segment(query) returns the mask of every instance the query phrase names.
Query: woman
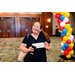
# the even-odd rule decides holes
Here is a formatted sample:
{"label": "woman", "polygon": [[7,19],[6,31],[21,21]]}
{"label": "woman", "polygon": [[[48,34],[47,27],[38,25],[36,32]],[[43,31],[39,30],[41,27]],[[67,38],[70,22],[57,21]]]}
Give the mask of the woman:
{"label": "woman", "polygon": [[[48,35],[47,36],[47,32],[46,34],[42,29],[42,24],[39,22],[35,22],[32,27],[32,34],[29,35],[27,39],[27,37],[26,35],[22,42],[20,46],[20,50],[23,52],[26,52],[27,54],[24,59],[24,62],[46,62],[47,61],[46,58],[46,50],[50,51],[48,50],[50,50],[52,46],[51,47],[51,42]],[[40,43],[43,42],[44,44],[44,48],[37,48],[39,49],[32,48],[32,44],[35,43]],[[32,52],[32,53],[31,54],[31,52]]]}

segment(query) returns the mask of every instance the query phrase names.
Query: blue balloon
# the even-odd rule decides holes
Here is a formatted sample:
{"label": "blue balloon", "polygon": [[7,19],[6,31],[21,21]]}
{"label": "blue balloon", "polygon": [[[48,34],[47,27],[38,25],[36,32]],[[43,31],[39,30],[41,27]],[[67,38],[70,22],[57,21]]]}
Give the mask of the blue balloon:
{"label": "blue balloon", "polygon": [[68,48],[67,47],[70,45],[68,43],[64,43],[64,47]]}
{"label": "blue balloon", "polygon": [[72,36],[72,31],[71,34]]}
{"label": "blue balloon", "polygon": [[73,56],[72,54],[71,57]]}
{"label": "blue balloon", "polygon": [[64,20],[65,18],[64,14],[63,16],[62,14],[60,17],[61,20]]}
{"label": "blue balloon", "polygon": [[62,33],[61,34],[62,37],[66,36],[66,34]]}
{"label": "blue balloon", "polygon": [[71,22],[70,25],[69,23],[70,27],[72,27]]}
{"label": "blue balloon", "polygon": [[64,52],[67,48],[63,46],[62,45],[62,49]]}
{"label": "blue balloon", "polygon": [[67,29],[64,29],[61,31],[65,34],[68,32]]}

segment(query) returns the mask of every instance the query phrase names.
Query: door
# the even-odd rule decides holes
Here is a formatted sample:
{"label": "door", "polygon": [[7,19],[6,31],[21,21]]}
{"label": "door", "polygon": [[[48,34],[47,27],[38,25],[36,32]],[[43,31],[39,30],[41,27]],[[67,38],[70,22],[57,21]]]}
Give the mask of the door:
{"label": "door", "polygon": [[39,21],[40,21],[40,18],[30,18],[32,17],[28,18],[24,17],[20,17],[20,36],[22,37],[26,37],[24,36],[28,35],[32,33],[32,27],[34,23],[34,22]]}
{"label": "door", "polygon": [[1,22],[1,18],[0,20],[0,38],[2,38],[2,29]]}
{"label": "door", "polygon": [[8,38],[8,24],[7,19],[1,19],[1,23],[2,29],[2,37],[4,38]]}
{"label": "door", "polygon": [[0,37],[6,38],[11,37],[15,37],[17,35],[15,34],[16,32],[15,28],[16,30],[15,25],[15,18],[11,17],[1,17],[0,20]]}
{"label": "door", "polygon": [[26,30],[27,32],[26,27],[26,19],[20,19],[20,36],[23,37],[26,35]]}
{"label": "door", "polygon": [[8,27],[9,37],[15,37],[16,35],[16,30],[15,23],[15,19],[13,18],[8,20],[9,26]]}

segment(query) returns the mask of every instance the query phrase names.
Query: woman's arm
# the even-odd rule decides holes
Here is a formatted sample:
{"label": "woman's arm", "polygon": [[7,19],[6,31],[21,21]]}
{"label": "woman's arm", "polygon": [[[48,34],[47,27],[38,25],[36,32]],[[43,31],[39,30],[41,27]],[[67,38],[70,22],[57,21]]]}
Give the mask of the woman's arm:
{"label": "woman's arm", "polygon": [[34,50],[32,47],[26,48],[27,44],[21,43],[20,48],[21,51],[25,53],[27,53],[31,51],[32,53]]}
{"label": "woman's arm", "polygon": [[52,46],[50,42],[49,44],[46,42],[44,42],[44,46],[48,51],[51,50]]}

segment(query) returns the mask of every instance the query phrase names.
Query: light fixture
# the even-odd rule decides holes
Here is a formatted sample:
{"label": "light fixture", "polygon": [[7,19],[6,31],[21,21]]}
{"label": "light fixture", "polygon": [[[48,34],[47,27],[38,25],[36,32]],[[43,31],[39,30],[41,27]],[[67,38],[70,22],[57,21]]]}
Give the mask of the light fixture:
{"label": "light fixture", "polygon": [[51,21],[51,19],[49,17],[48,20],[49,24]]}

